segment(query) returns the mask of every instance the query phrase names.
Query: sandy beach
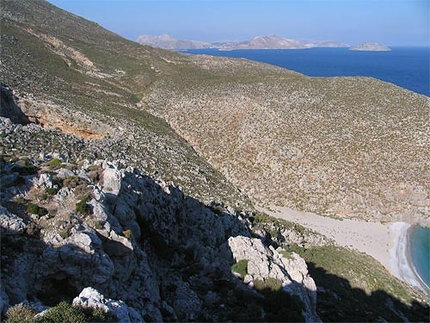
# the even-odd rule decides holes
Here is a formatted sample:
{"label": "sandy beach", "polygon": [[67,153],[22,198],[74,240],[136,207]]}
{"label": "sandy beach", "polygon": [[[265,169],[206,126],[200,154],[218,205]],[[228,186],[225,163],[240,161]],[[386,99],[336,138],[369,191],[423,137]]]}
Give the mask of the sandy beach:
{"label": "sandy beach", "polygon": [[353,248],[359,251],[364,252],[376,259],[393,275],[425,293],[428,297],[430,294],[429,289],[424,285],[416,274],[414,269],[410,261],[408,246],[408,236],[411,225],[403,222],[398,222],[387,224],[346,219],[339,220],[322,216],[312,213],[296,211],[285,207],[271,207],[271,211],[264,209],[259,209],[271,216],[283,219],[291,222],[295,222],[322,234],[329,238],[333,239],[339,245],[344,247]]}

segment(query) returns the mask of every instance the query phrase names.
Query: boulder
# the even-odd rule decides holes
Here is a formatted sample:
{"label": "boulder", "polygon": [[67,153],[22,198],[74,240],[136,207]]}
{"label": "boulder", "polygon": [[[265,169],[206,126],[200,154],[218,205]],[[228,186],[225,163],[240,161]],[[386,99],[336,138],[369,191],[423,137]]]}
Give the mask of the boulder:
{"label": "boulder", "polygon": [[90,308],[95,309],[99,308],[116,316],[119,322],[145,322],[140,314],[140,313],[133,308],[128,306],[123,301],[119,300],[114,300],[107,298],[95,289],[91,287],[85,287],[81,292],[78,297],[74,298],[73,303],[74,306],[80,306],[86,308]]}
{"label": "boulder", "polygon": [[0,205],[0,230],[2,234],[11,235],[18,235],[24,233],[25,229],[26,229],[26,225],[23,220],[16,215],[12,213],[10,213],[7,209]]}
{"label": "boulder", "polygon": [[290,259],[284,258],[279,252],[272,247],[266,247],[260,239],[241,236],[237,236],[228,238],[228,245],[236,262],[243,260],[248,260],[247,273],[245,277],[245,282],[253,286],[253,281],[258,280],[264,281],[268,278],[273,278],[280,282],[284,291],[290,294],[298,296],[305,305],[303,312],[306,322],[316,322],[321,321],[316,312],[316,287],[315,283],[308,273],[307,266],[304,260],[298,255],[293,253]]}

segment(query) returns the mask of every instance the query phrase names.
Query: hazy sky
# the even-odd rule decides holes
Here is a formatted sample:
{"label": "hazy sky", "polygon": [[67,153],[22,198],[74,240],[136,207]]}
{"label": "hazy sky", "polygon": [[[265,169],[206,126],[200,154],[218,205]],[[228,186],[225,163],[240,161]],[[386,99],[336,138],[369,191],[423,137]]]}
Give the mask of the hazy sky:
{"label": "hazy sky", "polygon": [[207,41],[230,40],[246,40],[255,36],[274,34],[286,38],[313,40],[330,40],[344,42],[354,45],[367,41],[373,41],[392,46],[411,45],[430,46],[430,28],[429,24],[430,0],[259,0],[93,0],[49,0],[52,4],[98,23],[106,28],[132,40],[136,40],[140,34],[148,34],[157,35],[166,33],[176,38]]}

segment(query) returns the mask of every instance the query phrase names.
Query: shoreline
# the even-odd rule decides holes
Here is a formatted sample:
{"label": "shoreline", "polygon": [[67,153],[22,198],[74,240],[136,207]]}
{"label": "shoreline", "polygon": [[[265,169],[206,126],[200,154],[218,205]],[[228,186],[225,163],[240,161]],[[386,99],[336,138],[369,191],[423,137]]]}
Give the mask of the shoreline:
{"label": "shoreline", "polygon": [[397,240],[396,249],[396,255],[399,271],[399,278],[415,288],[423,292],[426,296],[430,298],[430,287],[426,285],[418,273],[416,269],[412,260],[411,251],[410,237],[414,228],[410,224],[404,227],[399,236]]}
{"label": "shoreline", "polygon": [[414,225],[404,222],[397,222],[384,224],[377,222],[367,222],[349,219],[335,219],[307,212],[301,212],[285,207],[272,207],[273,210],[268,210],[264,208],[259,209],[271,216],[300,224],[321,234],[335,241],[337,245],[348,248],[352,248],[369,255],[379,262],[393,275],[406,283],[426,296],[430,298],[430,288],[424,284],[416,271],[411,259],[410,250],[410,235]]}

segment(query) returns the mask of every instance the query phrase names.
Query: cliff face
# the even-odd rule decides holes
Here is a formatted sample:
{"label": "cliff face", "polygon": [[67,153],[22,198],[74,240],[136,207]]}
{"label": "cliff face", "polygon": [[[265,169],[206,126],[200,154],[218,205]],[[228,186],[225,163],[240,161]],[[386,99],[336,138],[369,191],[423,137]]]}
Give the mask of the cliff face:
{"label": "cliff face", "polygon": [[[91,307],[107,303],[104,299],[117,300],[123,309],[122,319],[133,321],[196,320],[201,321],[238,319],[238,313],[244,313],[240,320],[267,319],[266,315],[273,315],[264,300],[267,295],[253,287],[257,280],[263,282],[272,277],[281,289],[268,291],[284,296],[284,305],[291,304],[290,311],[277,319],[301,318],[303,314],[307,321],[319,320],[316,311],[316,286],[308,274],[306,263],[297,255],[291,259],[285,259],[273,248],[252,233],[250,215],[221,205],[208,206],[182,192],[181,188],[141,173],[135,169],[104,161],[68,163],[46,154],[43,158],[23,164],[1,160],[2,182],[0,217],[2,240],[2,311],[14,304],[29,302],[35,307],[54,306],[63,299],[75,299],[73,303]],[[248,274],[244,281],[233,275],[231,267],[237,261],[249,257]],[[255,301],[254,317],[248,317],[245,310],[248,301]],[[16,127],[3,118],[2,131]],[[97,301],[88,303],[88,294]],[[296,300],[287,295],[296,295]]]}

